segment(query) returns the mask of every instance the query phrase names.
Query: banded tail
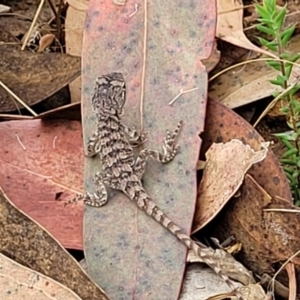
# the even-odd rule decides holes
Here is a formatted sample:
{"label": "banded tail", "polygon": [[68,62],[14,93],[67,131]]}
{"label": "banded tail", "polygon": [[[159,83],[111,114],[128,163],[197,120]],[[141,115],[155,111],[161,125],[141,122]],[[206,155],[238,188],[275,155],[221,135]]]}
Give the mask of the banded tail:
{"label": "banded tail", "polygon": [[[134,188],[128,185],[123,192],[134,202],[136,203],[139,208],[173,234],[179,240],[184,244],[198,256],[206,264],[225,281],[232,290],[236,290],[235,289],[228,276],[224,275],[221,270],[219,262],[214,250],[210,248],[205,248],[200,246],[186,234],[184,232],[182,228],[172,222],[154,202],[148,195],[144,189],[140,184],[136,183],[136,187]],[[243,298],[237,293],[238,300],[243,300]]]}

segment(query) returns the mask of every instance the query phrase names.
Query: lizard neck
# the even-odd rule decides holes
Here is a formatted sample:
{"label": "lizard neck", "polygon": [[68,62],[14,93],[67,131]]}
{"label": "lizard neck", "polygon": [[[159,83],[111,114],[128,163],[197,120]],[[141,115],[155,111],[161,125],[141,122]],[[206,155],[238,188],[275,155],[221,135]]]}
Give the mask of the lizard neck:
{"label": "lizard neck", "polygon": [[120,122],[120,119],[118,115],[113,115],[107,114],[99,113],[96,115],[99,121],[116,120],[114,121]]}
{"label": "lizard neck", "polygon": [[101,131],[108,129],[115,132],[116,131],[121,131],[121,121],[118,115],[114,115],[101,113],[98,113],[96,116],[98,120],[98,124],[100,124],[99,129]]}

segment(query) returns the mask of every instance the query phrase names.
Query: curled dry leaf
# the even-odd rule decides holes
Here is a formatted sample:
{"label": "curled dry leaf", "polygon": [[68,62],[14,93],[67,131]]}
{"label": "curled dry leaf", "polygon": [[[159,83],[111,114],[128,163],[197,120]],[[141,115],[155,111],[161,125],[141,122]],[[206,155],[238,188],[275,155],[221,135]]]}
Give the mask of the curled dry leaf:
{"label": "curled dry leaf", "polygon": [[208,72],[212,71],[218,64],[220,60],[221,56],[221,52],[217,49],[217,44],[215,40],[211,54],[207,59],[203,59],[202,62],[205,67],[206,67],[207,71]]}
{"label": "curled dry leaf", "polygon": [[[205,154],[213,142],[228,142],[233,139],[238,139],[243,141],[257,151],[261,149],[261,143],[265,141],[252,126],[242,118],[227,107],[216,101],[209,99],[207,110],[207,115],[205,127],[205,131],[203,135],[203,145],[201,150],[200,159],[204,160]],[[288,182],[286,176],[277,159],[272,151],[268,151],[267,157],[261,162],[253,165],[253,166],[248,172],[259,184],[265,188],[272,197],[278,196],[285,199],[290,203],[292,198]],[[228,234],[220,240],[223,241],[228,238]]]}
{"label": "curled dry leaf", "polygon": [[266,54],[272,57],[276,57],[274,54],[258,47],[251,43],[245,35],[243,29],[243,5],[242,1],[238,1],[218,0],[217,3],[218,12],[216,36],[221,39],[228,42],[240,47],[255,51],[264,54]]}
{"label": "curled dry leaf", "polygon": [[43,52],[45,49],[51,45],[55,38],[55,35],[50,33],[48,34],[47,34],[41,37],[39,44],[39,47],[37,51],[39,53]]}
{"label": "curled dry leaf", "polygon": [[58,282],[40,273],[23,266],[0,253],[0,298],[8,300],[11,299],[49,300],[80,300],[80,297],[72,291]]}
{"label": "curled dry leaf", "polygon": [[194,220],[194,232],[199,230],[218,213],[236,192],[242,184],[245,174],[252,165],[263,160],[266,156],[268,149],[268,143],[261,143],[262,150],[256,151],[254,150],[248,145],[243,144],[240,140],[233,140],[227,143],[214,143],[207,152],[206,155],[207,160],[205,165],[203,177],[199,187],[196,212]]}

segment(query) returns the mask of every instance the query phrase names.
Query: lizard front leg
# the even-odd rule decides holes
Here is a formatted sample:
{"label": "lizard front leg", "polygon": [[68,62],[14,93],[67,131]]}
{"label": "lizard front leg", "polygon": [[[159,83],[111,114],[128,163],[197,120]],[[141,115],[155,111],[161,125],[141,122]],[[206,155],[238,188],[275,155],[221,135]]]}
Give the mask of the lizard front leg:
{"label": "lizard front leg", "polygon": [[136,129],[133,127],[131,128],[121,123],[121,127],[122,131],[126,134],[129,144],[133,147],[137,147],[141,145],[146,139],[146,134],[145,132],[141,133],[138,133]]}
{"label": "lizard front leg", "polygon": [[87,143],[87,153],[86,151],[85,156],[90,157],[96,156],[99,153],[100,149],[99,145],[100,141],[100,140],[99,136],[98,131],[95,131],[91,137],[89,139]]}
{"label": "lizard front leg", "polygon": [[136,160],[134,167],[134,171],[137,176],[141,179],[145,171],[147,161],[148,157],[156,160],[162,163],[167,163],[173,160],[176,155],[180,146],[176,145],[175,146],[175,142],[182,125],[182,121],[180,121],[172,134],[167,130],[167,133],[165,138],[164,139],[163,149],[163,153],[158,152],[158,151],[147,149],[143,149],[139,154]]}

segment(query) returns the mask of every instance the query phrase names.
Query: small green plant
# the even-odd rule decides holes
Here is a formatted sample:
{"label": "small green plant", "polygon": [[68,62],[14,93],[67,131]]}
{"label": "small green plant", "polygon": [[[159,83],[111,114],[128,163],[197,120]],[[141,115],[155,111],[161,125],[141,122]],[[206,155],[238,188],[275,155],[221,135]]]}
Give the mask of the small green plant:
{"label": "small green plant", "polygon": [[[271,51],[277,53],[280,59],[279,61],[271,57],[266,63],[278,72],[277,78],[269,81],[273,84],[281,87],[284,92],[280,100],[284,103],[282,111],[286,116],[287,124],[291,129],[290,131],[276,134],[276,135],[286,147],[286,152],[282,155],[281,162],[284,170],[289,181],[295,205],[300,205],[300,118],[300,103],[295,98],[295,94],[300,88],[300,84],[295,84],[291,87],[288,81],[291,75],[294,64],[300,57],[300,53],[292,54],[287,52],[286,47],[296,27],[292,26],[283,30],[283,25],[286,14],[286,7],[278,9],[276,6],[276,0],[263,0],[263,5],[256,5],[256,9],[260,17],[258,20],[260,24],[256,26],[258,30],[268,35],[270,40],[259,37],[259,42]],[[274,97],[279,96],[278,92]]]}

